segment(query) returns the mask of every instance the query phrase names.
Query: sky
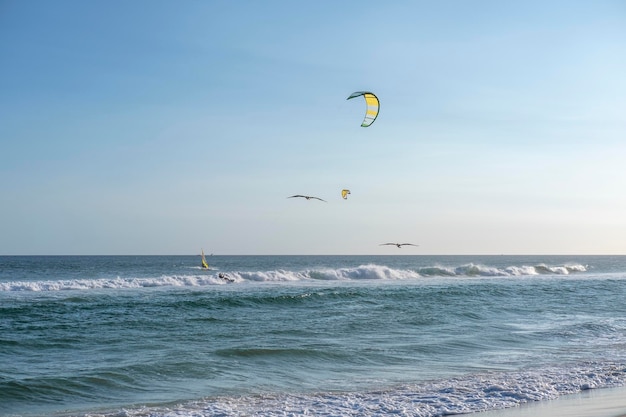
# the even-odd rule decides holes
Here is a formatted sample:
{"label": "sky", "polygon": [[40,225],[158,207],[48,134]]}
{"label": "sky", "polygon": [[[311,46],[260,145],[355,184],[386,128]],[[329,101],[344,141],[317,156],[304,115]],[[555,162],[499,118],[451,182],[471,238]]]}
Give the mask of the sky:
{"label": "sky", "polygon": [[[244,1],[0,0],[0,255],[141,255],[214,253],[239,255],[308,254],[626,254],[626,1],[392,1]],[[355,91],[373,91],[380,99],[380,114],[372,126],[362,129],[365,101],[345,99]],[[287,197],[296,194],[316,195],[328,202]],[[388,242],[411,242],[420,247],[379,246]],[[340,198],[343,187],[352,190],[347,200]]]}

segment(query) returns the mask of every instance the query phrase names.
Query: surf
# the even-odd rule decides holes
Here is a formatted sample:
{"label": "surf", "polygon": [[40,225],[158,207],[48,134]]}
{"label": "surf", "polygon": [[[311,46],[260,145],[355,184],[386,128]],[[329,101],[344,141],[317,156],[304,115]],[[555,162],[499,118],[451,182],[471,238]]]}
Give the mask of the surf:
{"label": "surf", "polygon": [[[159,287],[199,287],[243,283],[322,281],[402,281],[433,277],[510,277],[552,275],[568,275],[588,272],[588,266],[581,264],[554,265],[538,264],[533,266],[525,265],[498,267],[475,263],[468,263],[455,266],[436,265],[413,268],[398,268],[377,264],[365,264],[354,267],[328,268],[315,268],[299,270],[282,269],[247,271],[238,270],[191,274],[162,275],[155,277],[123,277],[119,276],[110,278],[16,281],[0,282],[0,292],[25,291],[40,292],[119,289],[133,289]],[[189,269],[199,269],[199,266],[193,266]]]}

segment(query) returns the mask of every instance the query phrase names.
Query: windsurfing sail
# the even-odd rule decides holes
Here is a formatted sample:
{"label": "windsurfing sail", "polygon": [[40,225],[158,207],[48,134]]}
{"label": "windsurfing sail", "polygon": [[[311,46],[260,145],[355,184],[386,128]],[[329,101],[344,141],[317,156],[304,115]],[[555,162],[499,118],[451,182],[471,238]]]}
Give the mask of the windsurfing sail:
{"label": "windsurfing sail", "polygon": [[206,262],[205,255],[202,249],[201,254],[201,265],[203,269],[209,269],[208,263]]}
{"label": "windsurfing sail", "polygon": [[377,97],[374,93],[365,91],[358,91],[360,92],[355,92],[350,95],[347,100],[358,97],[363,96],[365,100],[366,104],[366,112],[365,117],[361,125],[363,127],[368,127],[374,122],[378,115],[380,106],[379,101]]}
{"label": "windsurfing sail", "polygon": [[350,194],[351,194],[350,191],[351,190],[345,189],[344,188],[341,192],[342,197],[343,199],[347,199],[347,195]]}

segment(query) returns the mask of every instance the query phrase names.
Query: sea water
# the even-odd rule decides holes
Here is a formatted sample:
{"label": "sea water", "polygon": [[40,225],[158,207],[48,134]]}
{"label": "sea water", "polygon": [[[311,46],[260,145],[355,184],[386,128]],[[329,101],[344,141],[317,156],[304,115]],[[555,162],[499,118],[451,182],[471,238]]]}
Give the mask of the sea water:
{"label": "sea water", "polygon": [[199,256],[68,256],[34,257],[0,256],[0,416],[294,416],[305,415],[328,416],[436,416],[503,408],[592,389],[626,385],[626,256],[209,256],[210,270],[201,270]]}

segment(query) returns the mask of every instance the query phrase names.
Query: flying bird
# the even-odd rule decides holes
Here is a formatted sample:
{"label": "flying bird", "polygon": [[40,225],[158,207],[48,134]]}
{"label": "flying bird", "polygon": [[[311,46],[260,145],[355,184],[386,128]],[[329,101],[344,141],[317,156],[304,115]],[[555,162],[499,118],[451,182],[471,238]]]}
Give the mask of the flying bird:
{"label": "flying bird", "polygon": [[401,248],[403,246],[420,246],[418,245],[417,245],[409,243],[385,243],[380,245],[380,246],[387,245],[397,246],[399,248]]}
{"label": "flying bird", "polygon": [[327,201],[317,197],[313,196],[299,195],[293,195],[286,198],[295,198],[299,197],[301,198],[305,198],[306,200],[315,199],[325,202]]}

